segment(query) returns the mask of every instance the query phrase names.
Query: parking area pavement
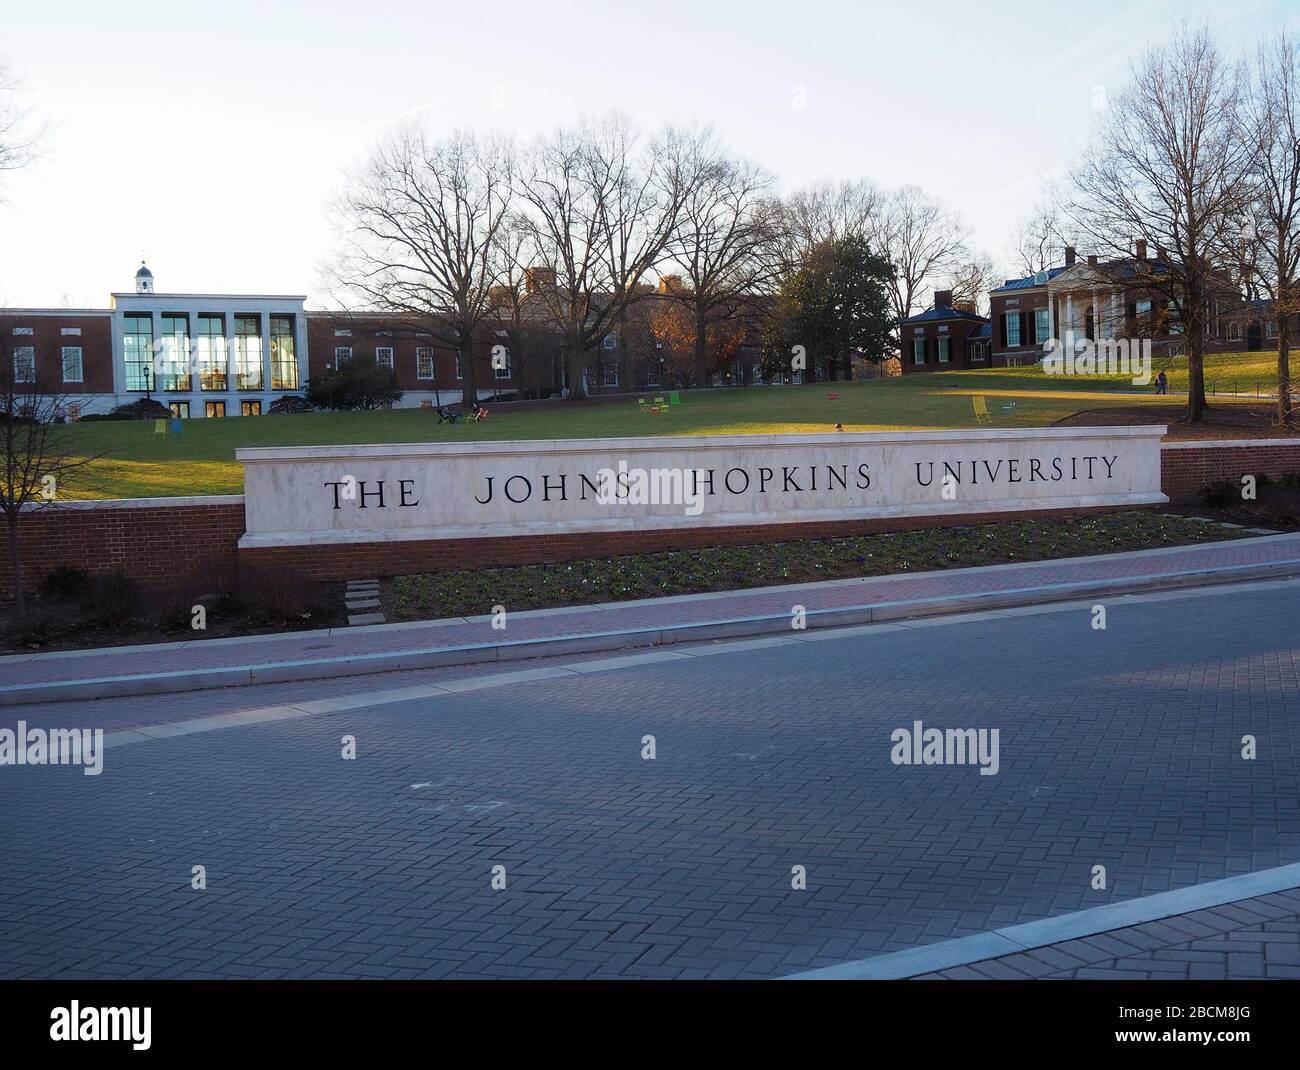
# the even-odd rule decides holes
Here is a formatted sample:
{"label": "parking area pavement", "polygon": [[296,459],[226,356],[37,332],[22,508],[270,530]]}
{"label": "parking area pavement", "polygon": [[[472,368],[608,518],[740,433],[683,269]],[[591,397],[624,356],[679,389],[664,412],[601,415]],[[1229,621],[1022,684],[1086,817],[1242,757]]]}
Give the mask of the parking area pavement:
{"label": "parking area pavement", "polygon": [[[1100,631],[1088,605],[823,633],[794,644],[720,646],[711,654],[143,742],[108,750],[100,777],[69,767],[0,767],[0,975],[11,977],[777,977],[1300,860],[1300,679],[1300,625],[1294,582],[1114,599]],[[894,732],[916,726],[998,730],[997,775],[972,765],[894,764]],[[92,724],[97,704],[59,703],[64,727]],[[1245,735],[1256,739],[1256,758],[1242,758]],[[353,736],[356,759],[341,757]]]}

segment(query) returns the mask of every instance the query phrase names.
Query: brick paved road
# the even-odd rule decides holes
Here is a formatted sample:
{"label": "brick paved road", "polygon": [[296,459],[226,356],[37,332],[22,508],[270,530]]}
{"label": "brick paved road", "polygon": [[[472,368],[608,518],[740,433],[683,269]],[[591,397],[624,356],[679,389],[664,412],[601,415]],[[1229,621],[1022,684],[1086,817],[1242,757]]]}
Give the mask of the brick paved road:
{"label": "brick paved road", "polygon": [[[923,622],[876,633],[530,683],[114,748],[98,779],[69,768],[0,768],[0,976],[775,976],[1299,860],[1300,624],[1292,592],[1276,589],[1115,602],[1105,632],[1092,631],[1086,609],[959,623]],[[974,768],[892,766],[888,733],[919,719],[934,727],[998,727],[1002,772],[982,778]],[[67,726],[91,723],[95,705],[65,704]],[[339,760],[342,734],[357,736],[359,760]],[[1089,890],[1092,865],[1107,865],[1109,890]],[[1259,759],[1241,761],[1239,740],[1257,735]],[[809,890],[790,889],[791,866],[807,866]],[[207,866],[208,890],[189,889],[193,865]],[[508,888],[490,890],[491,866],[507,866]],[[641,760],[642,736],[656,735],[657,760]]]}

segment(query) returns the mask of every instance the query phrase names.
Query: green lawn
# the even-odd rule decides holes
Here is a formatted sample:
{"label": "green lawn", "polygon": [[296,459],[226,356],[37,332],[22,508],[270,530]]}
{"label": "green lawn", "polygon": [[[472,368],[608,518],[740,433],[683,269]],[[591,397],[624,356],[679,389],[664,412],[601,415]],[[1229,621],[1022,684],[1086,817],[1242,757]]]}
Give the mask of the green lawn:
{"label": "green lawn", "polygon": [[[765,387],[682,392],[683,403],[662,417],[640,413],[632,397],[617,404],[571,405],[558,401],[552,409],[512,413],[499,409],[483,424],[438,425],[434,412],[411,409],[358,413],[325,413],[186,421],[181,435],[155,436],[152,421],[84,423],[67,428],[75,452],[105,455],[70,478],[63,494],[81,498],[132,497],[240,493],[243,474],[233,455],[239,447],[394,442],[426,442],[635,436],[798,433],[828,430],[841,421],[847,431],[974,427],[971,395],[985,394],[995,426],[1044,426],[1084,409],[1123,404],[1168,402],[1122,379],[1050,377],[1033,368],[909,375],[901,378],[797,387]],[[1253,396],[1256,382],[1265,392],[1271,387],[1274,357],[1267,353],[1220,355],[1207,361],[1207,378],[1227,390],[1229,382]],[[1170,366],[1170,391],[1186,389],[1186,361]],[[839,392],[839,400],[828,400],[828,392]]]}

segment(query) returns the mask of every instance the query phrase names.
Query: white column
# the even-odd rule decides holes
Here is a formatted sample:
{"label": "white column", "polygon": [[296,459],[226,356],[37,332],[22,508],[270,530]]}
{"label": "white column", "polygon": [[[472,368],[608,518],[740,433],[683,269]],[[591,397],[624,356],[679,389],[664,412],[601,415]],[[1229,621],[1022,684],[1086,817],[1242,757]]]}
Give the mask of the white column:
{"label": "white column", "polygon": [[271,379],[271,361],[270,344],[269,313],[264,311],[260,313],[261,345],[262,349],[262,411],[264,415],[270,403]]}
{"label": "white column", "polygon": [[233,313],[223,311],[223,326],[226,343],[227,387],[227,395],[225,399],[227,407],[227,416],[239,415],[239,394],[238,390],[235,327],[235,317]]}
{"label": "white column", "polygon": [[163,377],[159,375],[159,369],[162,363],[158,357],[164,353],[161,329],[161,312],[155,309],[150,311],[152,336],[151,340],[150,365],[148,376],[148,384],[150,388],[150,394],[156,401],[161,388],[161,381]]}
{"label": "white column", "polygon": [[1093,315],[1093,333],[1094,339],[1100,338],[1102,333],[1101,328],[1101,305],[1100,292],[1094,287],[1091,292]]}
{"label": "white column", "polygon": [[306,313],[301,307],[296,310],[294,317],[295,351],[298,373],[298,387],[300,391],[305,390],[305,386],[308,376],[308,347]]}
{"label": "white column", "polygon": [[1063,338],[1067,334],[1074,329],[1073,292],[1067,292],[1065,303],[1065,320],[1062,325],[1062,334]]}

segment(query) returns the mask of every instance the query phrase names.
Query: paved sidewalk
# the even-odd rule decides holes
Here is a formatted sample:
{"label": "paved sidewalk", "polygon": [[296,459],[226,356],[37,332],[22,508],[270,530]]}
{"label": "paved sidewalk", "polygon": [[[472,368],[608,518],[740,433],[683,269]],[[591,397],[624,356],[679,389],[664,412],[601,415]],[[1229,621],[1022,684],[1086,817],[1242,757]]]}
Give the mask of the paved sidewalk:
{"label": "paved sidewalk", "polygon": [[1300,978],[1300,888],[1261,896],[1013,954],[916,976],[912,979],[1028,979],[1207,980]]}
{"label": "paved sidewalk", "polygon": [[1158,588],[1300,574],[1300,534],[1280,534],[1190,546],[1079,558],[663,598],[509,614],[507,630],[492,630],[490,616],[177,643],[0,657],[0,705],[156,693],[485,662],[788,631],[794,605],[805,606],[809,629]]}

